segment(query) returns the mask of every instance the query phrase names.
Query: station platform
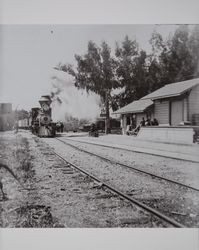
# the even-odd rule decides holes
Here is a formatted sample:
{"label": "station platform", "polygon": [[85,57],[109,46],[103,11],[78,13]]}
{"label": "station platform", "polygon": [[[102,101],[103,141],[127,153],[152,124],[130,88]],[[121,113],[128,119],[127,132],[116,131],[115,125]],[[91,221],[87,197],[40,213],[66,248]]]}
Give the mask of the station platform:
{"label": "station platform", "polygon": [[63,133],[62,137],[68,137],[68,139],[76,141],[80,141],[89,143],[94,144],[98,144],[104,146],[125,149],[134,152],[144,153],[154,155],[173,158],[174,159],[190,161],[199,163],[199,144],[186,145],[169,143],[158,142],[143,140],[133,136],[108,134],[110,135],[102,135],[98,137],[89,137],[87,133]]}

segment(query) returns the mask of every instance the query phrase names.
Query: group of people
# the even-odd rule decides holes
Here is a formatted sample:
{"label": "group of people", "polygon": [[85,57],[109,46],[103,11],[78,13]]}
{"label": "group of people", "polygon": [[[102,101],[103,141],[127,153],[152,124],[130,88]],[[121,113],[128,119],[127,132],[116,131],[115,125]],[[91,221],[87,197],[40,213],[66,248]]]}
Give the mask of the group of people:
{"label": "group of people", "polygon": [[145,118],[143,117],[140,123],[141,124],[138,124],[133,130],[131,125],[129,125],[129,127],[127,129],[126,134],[129,135],[137,135],[141,127],[148,126],[158,126],[159,124],[157,119],[155,118],[151,121],[150,117],[149,119],[148,117],[145,121]]}
{"label": "group of people", "polygon": [[159,124],[157,119],[155,117],[152,121],[150,120],[152,119],[148,118],[145,120],[143,116],[141,123],[140,121],[141,126],[158,126]]}

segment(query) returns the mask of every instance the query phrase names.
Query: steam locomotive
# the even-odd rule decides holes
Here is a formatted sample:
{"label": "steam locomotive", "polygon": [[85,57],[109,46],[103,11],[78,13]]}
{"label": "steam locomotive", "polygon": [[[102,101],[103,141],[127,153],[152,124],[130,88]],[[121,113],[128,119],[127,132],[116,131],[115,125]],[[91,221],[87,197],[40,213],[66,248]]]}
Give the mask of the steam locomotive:
{"label": "steam locomotive", "polygon": [[51,100],[50,96],[46,95],[45,96],[41,96],[39,103],[41,107],[41,108],[36,107],[31,109],[31,129],[32,133],[40,137],[54,137],[56,133],[56,123],[53,123],[52,120],[52,111],[50,106],[52,101]]}

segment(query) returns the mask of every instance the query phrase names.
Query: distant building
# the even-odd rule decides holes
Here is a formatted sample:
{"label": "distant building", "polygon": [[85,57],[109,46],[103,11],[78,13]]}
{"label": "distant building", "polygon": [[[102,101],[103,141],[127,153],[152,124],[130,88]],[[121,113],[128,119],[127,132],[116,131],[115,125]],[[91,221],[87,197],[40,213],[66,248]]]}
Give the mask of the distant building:
{"label": "distant building", "polygon": [[14,114],[12,110],[12,104],[10,103],[0,103],[0,131],[11,130],[13,128],[14,124]]}
{"label": "distant building", "polygon": [[152,119],[155,118],[157,119],[160,125],[165,126],[174,126],[173,127],[185,124],[193,125],[199,126],[199,78],[194,79],[170,84],[169,84],[145,96],[139,100],[133,102],[118,110],[113,113],[116,114],[121,114],[121,124],[124,135],[126,131],[127,125],[130,125],[132,117],[136,120],[136,124],[139,124],[143,116],[145,119],[148,117]]}

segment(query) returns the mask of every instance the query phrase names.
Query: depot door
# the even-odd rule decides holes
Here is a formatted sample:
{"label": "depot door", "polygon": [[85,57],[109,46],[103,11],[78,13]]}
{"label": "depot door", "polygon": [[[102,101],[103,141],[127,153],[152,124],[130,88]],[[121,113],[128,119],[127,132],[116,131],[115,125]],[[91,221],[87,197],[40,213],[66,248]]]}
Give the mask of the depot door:
{"label": "depot door", "polygon": [[172,126],[176,126],[180,124],[181,121],[182,123],[183,119],[183,104],[182,100],[178,100],[176,101],[172,101],[171,104],[171,124]]}

